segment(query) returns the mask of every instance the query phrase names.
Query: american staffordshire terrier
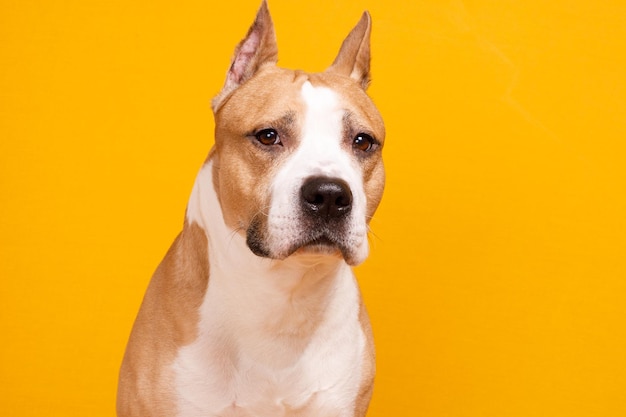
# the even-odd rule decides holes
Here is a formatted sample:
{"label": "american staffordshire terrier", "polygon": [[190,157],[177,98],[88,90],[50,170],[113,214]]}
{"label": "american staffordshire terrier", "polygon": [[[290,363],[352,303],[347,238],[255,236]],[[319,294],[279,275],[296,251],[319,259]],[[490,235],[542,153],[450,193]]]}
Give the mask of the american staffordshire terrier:
{"label": "american staffordshire terrier", "polygon": [[351,267],[364,261],[368,254],[368,225],[383,194],[384,172],[381,155],[385,134],[382,118],[365,91],[370,81],[370,16],[366,11],[343,43],[333,64],[321,74],[277,68],[277,49],[273,25],[267,6],[264,1],[249,32],[236,48],[223,88],[211,103],[215,116],[215,144],[197,177],[188,205],[183,229],[154,274],[133,327],[120,372],[117,406],[118,417],[210,416],[233,417],[365,417],[372,391],[375,368],[373,340],[369,320]]}

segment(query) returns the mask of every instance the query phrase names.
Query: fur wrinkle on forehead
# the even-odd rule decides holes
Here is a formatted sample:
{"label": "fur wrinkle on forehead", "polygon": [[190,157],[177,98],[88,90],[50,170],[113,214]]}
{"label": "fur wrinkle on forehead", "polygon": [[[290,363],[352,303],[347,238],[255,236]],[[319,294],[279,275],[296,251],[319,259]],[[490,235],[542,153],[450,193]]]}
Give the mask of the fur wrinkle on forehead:
{"label": "fur wrinkle on forehead", "polygon": [[345,109],[342,120],[344,128],[346,135],[351,135],[357,133],[357,131],[368,134],[376,138],[376,133],[359,119],[352,110]]}
{"label": "fur wrinkle on forehead", "polygon": [[260,126],[255,126],[255,129],[269,128],[270,127],[286,129],[292,129],[296,122],[297,115],[295,111],[289,110],[284,114],[276,119],[268,120],[262,120],[259,125]]}

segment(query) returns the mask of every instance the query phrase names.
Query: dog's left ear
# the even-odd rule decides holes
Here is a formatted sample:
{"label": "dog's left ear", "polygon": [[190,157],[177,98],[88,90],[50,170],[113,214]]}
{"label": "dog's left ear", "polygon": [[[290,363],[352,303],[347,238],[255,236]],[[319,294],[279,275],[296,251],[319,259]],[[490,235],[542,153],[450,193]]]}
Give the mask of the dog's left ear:
{"label": "dog's left ear", "polygon": [[269,11],[266,0],[263,0],[255,19],[246,36],[237,46],[229,69],[227,74],[225,83],[221,91],[213,100],[212,106],[215,113],[223,103],[225,98],[239,86],[249,79],[265,64],[276,64],[278,57],[278,52],[275,33],[273,23]]}
{"label": "dog's left ear", "polygon": [[343,42],[339,52],[333,63],[326,71],[337,73],[351,77],[360,84],[363,89],[366,90],[370,82],[370,47],[371,17],[366,10],[360,20]]}

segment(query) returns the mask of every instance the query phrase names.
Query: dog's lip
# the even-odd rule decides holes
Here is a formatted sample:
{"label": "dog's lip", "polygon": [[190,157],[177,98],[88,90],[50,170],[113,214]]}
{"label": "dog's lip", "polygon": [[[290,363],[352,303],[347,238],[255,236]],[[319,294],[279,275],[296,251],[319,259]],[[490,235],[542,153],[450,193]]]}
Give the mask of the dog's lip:
{"label": "dog's lip", "polygon": [[343,236],[328,230],[318,230],[316,234],[304,236],[279,255],[277,254],[276,259],[285,259],[293,255],[300,256],[305,256],[312,255],[325,257],[342,258],[350,265],[356,265],[361,262],[357,256],[356,248],[350,245],[348,241]]}
{"label": "dog's lip", "polygon": [[304,246],[337,246],[339,245],[330,238],[324,235],[313,239],[307,243],[304,244]]}
{"label": "dog's lip", "polygon": [[328,235],[328,234],[323,233],[319,235],[305,239],[292,246],[290,253],[306,253],[329,254],[345,254],[346,250],[345,246],[339,240]]}

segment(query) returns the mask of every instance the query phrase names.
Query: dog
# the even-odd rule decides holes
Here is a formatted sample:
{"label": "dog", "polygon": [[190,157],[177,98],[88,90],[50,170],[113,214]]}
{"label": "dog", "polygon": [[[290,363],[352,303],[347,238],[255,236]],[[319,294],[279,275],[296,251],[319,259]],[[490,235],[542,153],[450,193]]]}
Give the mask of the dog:
{"label": "dog", "polygon": [[237,46],[223,88],[211,103],[215,118],[215,143],[197,177],[187,207],[183,229],[153,275],[132,330],[120,371],[116,411],[119,417],[207,416],[234,417],[364,417],[371,398],[375,368],[375,356],[371,327],[351,266],[362,263],[369,254],[368,225],[382,197],[385,177],[381,153],[386,133],[382,118],[366,92],[370,79],[370,16],[366,11],[342,44],[337,57],[326,71],[314,74],[277,67],[277,45],[272,20],[265,0],[245,38]]}

